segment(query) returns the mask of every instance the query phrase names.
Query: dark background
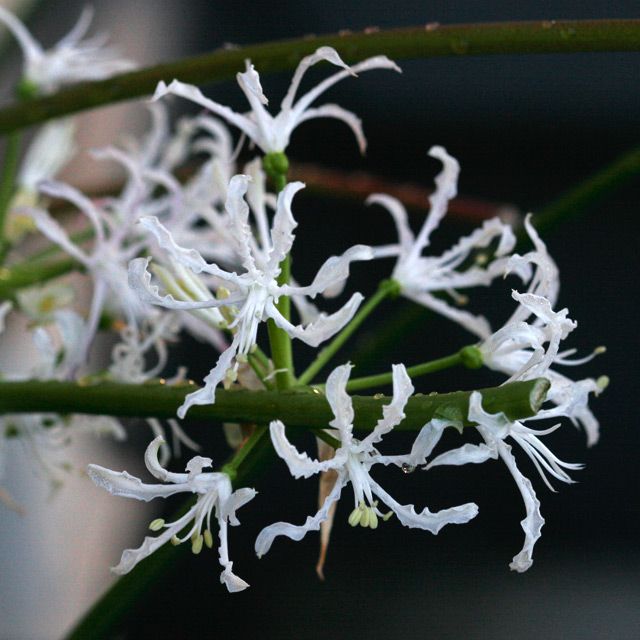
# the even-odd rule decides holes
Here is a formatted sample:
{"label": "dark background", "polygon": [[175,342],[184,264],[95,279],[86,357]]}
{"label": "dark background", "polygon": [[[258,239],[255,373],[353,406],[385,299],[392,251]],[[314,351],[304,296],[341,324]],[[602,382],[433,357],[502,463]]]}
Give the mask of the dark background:
{"label": "dark background", "polygon": [[[374,532],[347,527],[350,488],[339,506],[323,584],[314,575],[318,537],[309,534],[300,544],[278,538],[269,554],[258,562],[251,550],[260,527],[277,520],[300,522],[316,509],[316,480],[292,481],[280,460],[256,483],[260,496],[239,513],[243,526],[229,531],[234,569],[252,585],[248,591],[230,597],[219,583],[215,556],[187,557],[137,607],[119,637],[408,638],[637,638],[640,634],[640,522],[638,502],[637,331],[638,181],[617,192],[577,222],[559,228],[545,239],[562,272],[561,303],[580,324],[568,343],[586,352],[603,343],[608,354],[568,375],[610,375],[611,387],[591,404],[601,422],[601,442],[587,451],[584,436],[569,424],[546,440],[564,460],[585,462],[585,470],[573,474],[578,483],[549,492],[519,451],[516,455],[535,486],[547,524],[535,550],[535,564],[524,576],[509,571],[508,563],[521,546],[523,507],[515,485],[502,464],[490,463],[470,469],[444,469],[407,476],[381,472],[382,483],[400,501],[436,509],[475,500],[481,514],[470,525],[446,527],[438,536],[404,528],[392,520]],[[308,123],[293,135],[290,157],[431,185],[439,166],[425,156],[430,145],[443,144],[461,163],[460,193],[518,205],[523,211],[536,210],[638,143],[638,54],[575,54],[569,55],[458,57],[399,62],[405,73],[372,72],[341,84],[327,97],[362,116],[370,149],[362,159],[344,125],[329,121]],[[639,17],[638,2],[334,2],[148,2],[137,2],[141,10],[167,12],[166,35],[179,31],[184,54],[206,51],[228,42],[238,44],[346,29],[460,22],[572,18]],[[294,212],[300,224],[299,247],[307,240],[299,277],[303,282],[329,253],[336,253],[355,242],[378,242],[394,232],[384,213],[303,194],[296,199]],[[398,335],[392,356],[372,368],[379,372],[398,360],[413,363],[448,353],[470,339],[463,332],[432,316],[412,335]],[[490,382],[490,378],[454,372],[420,381],[419,391],[445,391]],[[434,241],[434,251],[446,247],[470,226],[446,220]],[[231,83],[207,91],[214,99],[244,110],[243,96]],[[275,107],[289,82],[289,73],[263,79],[263,87]],[[48,24],[61,5],[73,16],[77,3],[48,3],[38,11],[36,26]],[[481,293],[475,300],[492,305],[481,309],[497,323],[508,309]],[[375,285],[368,268],[355,271],[356,284],[367,294]],[[209,370],[211,361],[190,363],[194,379]],[[396,313],[394,306],[386,306],[379,316]],[[109,3],[116,15],[122,2]],[[221,443],[214,434],[210,447]]]}

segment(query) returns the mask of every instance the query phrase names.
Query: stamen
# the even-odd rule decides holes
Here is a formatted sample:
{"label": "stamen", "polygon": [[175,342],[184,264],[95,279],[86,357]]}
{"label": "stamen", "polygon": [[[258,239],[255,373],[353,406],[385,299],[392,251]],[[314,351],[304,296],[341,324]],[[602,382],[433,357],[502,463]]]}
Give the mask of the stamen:
{"label": "stamen", "polygon": [[203,536],[201,534],[197,534],[192,537],[192,545],[191,550],[194,555],[198,555],[202,551],[204,540]]}
{"label": "stamen", "polygon": [[349,525],[353,527],[357,526],[360,522],[362,510],[360,505],[352,511],[348,519]]}
{"label": "stamen", "polygon": [[161,518],[157,518],[152,521],[149,525],[149,529],[154,532],[158,531],[163,528],[165,524],[165,520]]}
{"label": "stamen", "polygon": [[177,546],[182,543],[181,542],[181,541],[176,534],[170,539],[170,543],[174,546]]}
{"label": "stamen", "polygon": [[204,542],[207,547],[207,548],[211,549],[213,546],[213,537],[211,531],[207,528],[204,532]]}

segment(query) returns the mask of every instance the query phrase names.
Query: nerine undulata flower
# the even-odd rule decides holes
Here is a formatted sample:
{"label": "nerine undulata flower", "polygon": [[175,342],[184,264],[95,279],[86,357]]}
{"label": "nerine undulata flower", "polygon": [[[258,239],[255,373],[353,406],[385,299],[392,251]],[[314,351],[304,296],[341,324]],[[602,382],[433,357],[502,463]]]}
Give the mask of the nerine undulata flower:
{"label": "nerine undulata flower", "polygon": [[149,259],[139,258],[131,261],[129,268],[129,283],[143,301],[172,309],[193,310],[224,307],[231,312],[233,319],[227,327],[233,332],[233,340],[205,379],[201,389],[187,396],[177,413],[182,419],[191,405],[212,404],[215,400],[215,389],[231,368],[237,356],[247,356],[255,344],[259,324],[270,319],[290,336],[315,347],[331,337],[350,321],[363,298],[360,293],[356,293],[337,311],[330,315],[320,314],[314,322],[305,326],[293,324],[283,316],[276,306],[279,296],[308,296],[313,298],[329,289],[340,285],[347,279],[351,261],[371,259],[370,247],[357,245],[347,250],[342,256],[329,258],[321,267],[311,284],[305,287],[278,283],[282,261],[290,252],[294,239],[293,231],[297,225],[291,213],[292,198],[304,185],[299,182],[288,184],[278,196],[276,211],[270,231],[271,246],[266,263],[259,266],[256,259],[255,240],[248,223],[249,208],[244,199],[248,186],[248,176],[237,175],[229,183],[226,207],[237,253],[245,270],[242,274],[226,271],[215,264],[206,262],[198,251],[178,246],[167,229],[155,218],[145,218],[140,222],[154,234],[161,248],[165,250],[171,259],[197,274],[203,273],[215,277],[225,289],[225,297],[200,300],[176,300],[172,294],[160,295],[157,286],[151,283],[151,275],[147,270]]}
{"label": "nerine undulata flower", "polygon": [[142,560],[168,542],[179,544],[190,539],[193,553],[199,554],[204,546],[213,548],[213,535],[211,529],[211,517],[214,510],[219,530],[219,561],[223,569],[219,578],[230,592],[242,591],[250,585],[232,572],[233,565],[228,552],[227,525],[240,525],[235,512],[256,495],[255,489],[243,488],[233,491],[229,477],[226,473],[202,471],[212,465],[212,459],[199,456],[193,458],[186,464],[186,473],[168,472],[158,461],[158,451],[164,441],[161,437],[156,437],[148,446],[145,455],[145,464],[152,476],[165,484],[147,484],[125,472],[116,472],[94,464],[87,466],[88,474],[95,484],[113,495],[148,501],[158,497],[166,497],[180,493],[193,493],[197,495],[196,503],[182,516],[172,523],[166,523],[161,519],[154,520],[150,525],[151,531],[163,531],[157,537],[146,537],[139,548],[125,550],[118,565],[112,568],[113,572],[119,575],[127,574]]}
{"label": "nerine undulata flower", "polygon": [[[286,151],[293,130],[302,122],[316,118],[334,118],[345,122],[354,133],[361,151],[365,150],[366,144],[360,120],[356,115],[335,104],[327,104],[316,107],[311,106],[319,96],[342,79],[373,69],[392,69],[399,72],[399,67],[385,56],[372,57],[352,66],[347,66],[333,48],[324,46],[302,59],[294,73],[290,87],[281,104],[280,112],[274,117],[264,108],[268,101],[262,90],[259,75],[250,62],[246,61],[246,71],[237,75],[237,80],[251,107],[251,111],[246,114],[240,114],[204,96],[197,87],[174,80],[169,86],[160,81],[153,98],[158,99],[168,94],[174,94],[193,101],[237,127],[265,153]],[[296,95],[303,77],[308,68],[323,60],[343,69],[328,77],[296,100]]]}
{"label": "nerine undulata flower", "polygon": [[[307,532],[320,529],[321,523],[327,519],[332,505],[338,501],[345,486],[350,482],[353,488],[354,508],[349,515],[348,524],[376,529],[380,518],[386,519],[394,513],[404,526],[423,529],[437,534],[444,525],[466,523],[478,513],[476,504],[469,503],[432,513],[426,508],[417,514],[413,505],[401,505],[371,477],[371,468],[377,464],[413,467],[427,463],[426,459],[439,439],[444,424],[425,426],[419,434],[409,454],[388,456],[380,454],[375,445],[405,418],[403,410],[414,389],[403,365],[393,365],[393,396],[391,402],[383,408],[383,415],[371,433],[361,440],[353,437],[354,410],[351,399],[346,391],[351,365],[342,365],[335,369],[326,380],[326,396],[335,417],[330,426],[337,431],[340,443],[333,458],[322,461],[314,460],[297,450],[286,438],[284,423],[274,420],[270,425],[271,438],[276,452],[287,464],[292,475],[296,478],[307,477],[332,469],[337,473],[335,483],[318,512],[301,525],[278,522],[263,529],[256,540],[255,549],[258,557],[267,553],[276,537],[281,535],[300,541]],[[379,509],[376,497],[392,511],[385,514]]]}
{"label": "nerine undulata flower", "polygon": [[[491,332],[488,321],[483,317],[452,306],[434,294],[441,292],[449,295],[455,300],[460,298],[456,290],[479,286],[488,286],[496,277],[504,274],[507,254],[514,248],[516,240],[510,226],[495,218],[487,221],[470,235],[460,239],[457,244],[439,256],[422,256],[423,251],[430,245],[430,237],[446,213],[449,200],[456,197],[459,163],[441,147],[435,146],[429,151],[429,155],[442,161],[444,170],[435,178],[436,188],[430,199],[430,211],[417,236],[413,232],[409,225],[405,208],[396,198],[383,194],[374,194],[368,198],[367,204],[378,204],[386,208],[392,216],[398,232],[398,245],[373,248],[375,257],[397,256],[397,261],[391,277],[400,284],[402,295],[454,321],[481,338],[487,337]],[[496,240],[495,257],[485,265],[475,264],[461,270],[458,268],[467,261],[474,251],[488,249]]]}
{"label": "nerine undulata flower", "polygon": [[21,48],[24,58],[23,80],[27,83],[27,91],[42,94],[51,94],[63,86],[83,81],[104,79],[112,75],[132,69],[136,66],[133,62],[120,57],[117,51],[105,46],[107,38],[102,34],[89,39],[82,40],[90,25],[94,11],[89,7],[84,8],[77,23],[67,35],[49,50],[45,50],[33,37],[22,22],[12,13],[0,6],[0,19],[13,34]]}
{"label": "nerine undulata flower", "polygon": [[505,442],[506,438],[510,438],[517,443],[531,460],[547,486],[553,490],[546,474],[566,483],[573,482],[565,470],[579,470],[583,465],[561,461],[539,438],[556,430],[560,425],[537,431],[526,426],[522,422],[509,420],[504,413],[488,414],[482,407],[482,398],[480,392],[473,392],[470,397],[468,419],[477,424],[477,428],[487,445],[482,450],[486,455],[485,460],[489,457],[502,459],[514,479],[525,505],[526,517],[520,522],[525,535],[524,547],[513,559],[509,568],[518,572],[525,572],[533,563],[533,548],[541,533],[541,529],[545,522],[540,512],[540,504],[530,480],[524,476],[518,467],[510,445]]}
{"label": "nerine undulata flower", "polygon": [[121,164],[128,172],[128,179],[119,197],[97,202],[87,197],[74,187],[58,181],[44,181],[39,186],[40,192],[45,195],[63,199],[75,206],[90,222],[94,235],[92,248],[87,249],[72,240],[65,229],[46,210],[38,208],[25,209],[31,217],[39,230],[87,270],[93,281],[93,293],[87,321],[82,336],[77,339],[81,345],[77,367],[81,365],[87,354],[97,330],[101,314],[106,306],[115,307],[116,311],[123,314],[128,325],[134,327],[146,311],[138,296],[127,287],[127,264],[145,246],[146,240],[134,233],[136,220],[146,211],[147,196],[152,188],[158,186],[169,188],[164,175],[146,167],[125,153],[115,148],[107,148],[93,153],[97,159],[111,159]]}
{"label": "nerine undulata flower", "polygon": [[546,377],[551,384],[546,398],[556,407],[543,409],[538,415],[546,418],[567,417],[575,424],[580,424],[586,433],[588,446],[595,444],[599,437],[599,422],[588,407],[589,393],[598,394],[606,387],[608,380],[605,376],[597,380],[590,378],[574,381],[557,371],[557,366],[573,366],[585,363],[604,350],[601,346],[585,358],[571,358],[575,350],[560,351],[561,342],[576,328],[577,323],[568,318],[568,310],[553,311],[553,305],[557,297],[559,285],[555,264],[547,253],[545,246],[527,218],[525,225],[536,246],[535,250],[523,256],[511,256],[509,268],[527,270],[532,263],[535,267],[528,290],[541,293],[520,293],[513,291],[512,296],[518,303],[517,308],[503,327],[485,339],[479,346],[485,364],[490,368],[508,374],[510,381]]}

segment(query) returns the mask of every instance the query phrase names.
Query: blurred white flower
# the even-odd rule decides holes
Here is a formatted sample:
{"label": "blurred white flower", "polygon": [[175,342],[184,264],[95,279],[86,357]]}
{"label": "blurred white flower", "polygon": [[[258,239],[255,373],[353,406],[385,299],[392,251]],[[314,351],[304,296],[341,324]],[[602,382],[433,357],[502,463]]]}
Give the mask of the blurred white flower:
{"label": "blurred white flower", "polygon": [[130,70],[136,66],[133,62],[120,57],[117,51],[105,46],[107,40],[104,35],[82,40],[88,29],[93,17],[93,10],[89,7],[84,8],[77,23],[67,35],[49,50],[45,50],[33,37],[23,23],[14,15],[0,5],[0,19],[13,34],[21,48],[24,57],[23,88],[26,92],[46,95],[55,92],[62,86],[83,81],[104,79],[114,74]]}

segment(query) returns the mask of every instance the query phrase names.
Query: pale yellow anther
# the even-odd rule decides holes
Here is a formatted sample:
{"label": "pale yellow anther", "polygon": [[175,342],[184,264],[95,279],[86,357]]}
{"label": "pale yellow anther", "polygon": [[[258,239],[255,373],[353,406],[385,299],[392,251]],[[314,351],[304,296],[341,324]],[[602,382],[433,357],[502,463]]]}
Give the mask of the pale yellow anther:
{"label": "pale yellow anther", "polygon": [[149,525],[149,529],[152,531],[158,531],[163,528],[165,524],[165,520],[161,518],[157,518],[152,521]]}
{"label": "pale yellow anther", "polygon": [[207,548],[211,549],[213,546],[213,537],[211,531],[207,528],[204,532],[204,542],[207,547]]}
{"label": "pale yellow anther", "polygon": [[223,300],[229,298],[231,294],[230,290],[223,286],[220,286],[216,292],[216,298],[219,300]]}
{"label": "pale yellow anther", "polygon": [[610,380],[609,376],[603,375],[597,379],[596,383],[600,391],[603,391],[609,386]]}
{"label": "pale yellow anther", "polygon": [[370,515],[371,511],[369,507],[365,507],[362,512],[360,519],[360,525],[364,527],[368,527],[370,520]]}
{"label": "pale yellow anther", "polygon": [[372,529],[376,529],[378,525],[378,518],[373,508],[370,510],[369,527]]}
{"label": "pale yellow anther", "polygon": [[181,542],[179,538],[175,535],[170,539],[171,544],[174,546],[181,544]]}
{"label": "pale yellow anther", "polygon": [[357,506],[351,513],[348,519],[348,521],[349,525],[353,527],[357,526],[360,522],[361,512],[362,514],[361,509]]}
{"label": "pale yellow anther", "polygon": [[202,535],[198,534],[195,538],[196,539],[192,539],[192,545],[191,549],[193,554],[197,555],[201,552],[203,547],[204,539]]}
{"label": "pale yellow anther", "polygon": [[387,521],[390,519],[394,512],[390,511],[389,512],[385,514],[382,516],[382,520],[386,522]]}
{"label": "pale yellow anther", "polygon": [[599,354],[603,354],[607,351],[607,347],[603,345],[599,346],[594,349],[594,354],[601,355]]}
{"label": "pale yellow anther", "polygon": [[240,363],[241,364],[246,364],[248,361],[247,355],[241,353],[236,356],[236,362]]}
{"label": "pale yellow anther", "polygon": [[258,346],[257,344],[252,344],[249,350],[249,353],[253,354],[257,352]]}

